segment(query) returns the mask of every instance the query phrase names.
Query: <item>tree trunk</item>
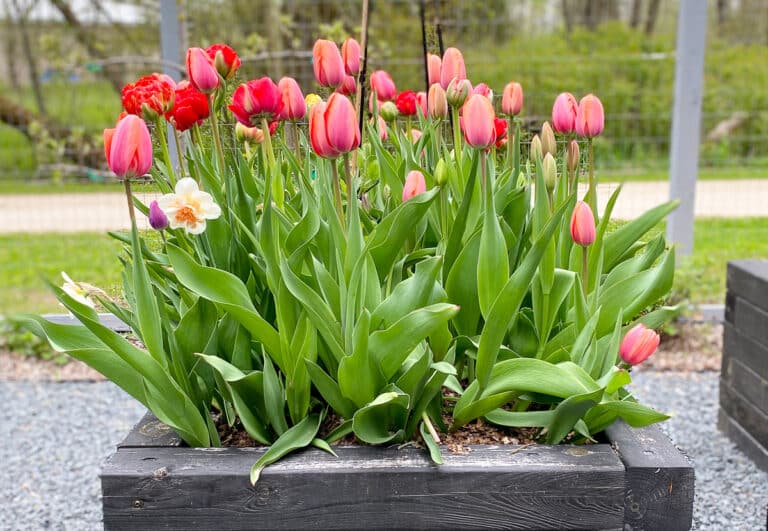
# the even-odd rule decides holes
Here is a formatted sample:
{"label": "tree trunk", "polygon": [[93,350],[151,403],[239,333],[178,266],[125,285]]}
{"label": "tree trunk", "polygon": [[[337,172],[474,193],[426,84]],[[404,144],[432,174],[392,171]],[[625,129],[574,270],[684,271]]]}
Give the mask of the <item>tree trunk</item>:
{"label": "tree trunk", "polygon": [[636,29],[639,27],[640,23],[642,7],[642,0],[633,0],[629,24],[632,29]]}
{"label": "tree trunk", "polygon": [[561,0],[562,14],[567,35],[571,33],[574,25],[573,14],[570,6],[568,0]]}
{"label": "tree trunk", "polygon": [[27,23],[27,19],[29,12],[35,3],[31,4],[29,9],[24,9],[20,7],[16,0],[13,3],[16,13],[17,25],[19,29],[21,38],[22,50],[29,69],[29,78],[38,111],[42,115],[47,115],[42,89],[40,83],[37,62],[37,57],[32,48]]}
{"label": "tree trunk", "polygon": [[20,87],[18,76],[19,75],[16,55],[17,53],[17,37],[11,11],[10,0],[6,0],[3,4],[5,20],[5,51],[8,77],[12,89],[18,91]]}
{"label": "tree trunk", "polygon": [[645,22],[645,26],[644,30],[646,35],[651,36],[654,32],[655,28],[658,17],[660,4],[660,0],[650,0],[648,6],[647,17]]}

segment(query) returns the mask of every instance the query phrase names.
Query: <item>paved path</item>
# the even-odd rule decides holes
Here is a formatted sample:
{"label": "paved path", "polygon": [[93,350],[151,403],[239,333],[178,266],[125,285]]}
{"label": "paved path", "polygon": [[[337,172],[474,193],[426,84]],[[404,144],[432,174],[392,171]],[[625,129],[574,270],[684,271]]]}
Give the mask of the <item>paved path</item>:
{"label": "paved path", "polygon": [[[73,232],[117,230],[129,228],[129,220],[124,196],[119,193],[89,193],[85,194],[60,194],[38,195],[28,194],[0,195],[0,233],[37,232]],[[699,181],[696,193],[695,212],[698,217],[768,217],[768,180]],[[669,182],[629,182],[625,184],[614,211],[614,217],[621,219],[631,219],[667,199],[669,194]],[[617,184],[607,183],[598,187],[599,204],[604,206]],[[158,194],[136,194],[148,204]],[[147,227],[146,219],[140,216],[140,227]]]}

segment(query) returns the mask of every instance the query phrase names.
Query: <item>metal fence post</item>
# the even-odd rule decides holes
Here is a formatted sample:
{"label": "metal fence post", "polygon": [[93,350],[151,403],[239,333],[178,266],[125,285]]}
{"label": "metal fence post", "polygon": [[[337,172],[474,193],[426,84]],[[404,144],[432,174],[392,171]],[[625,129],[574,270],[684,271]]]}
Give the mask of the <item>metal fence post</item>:
{"label": "metal fence post", "polygon": [[[174,81],[179,82],[181,79],[181,72],[170,65],[179,63],[181,57],[180,52],[180,33],[177,0],[160,0],[160,27],[161,57],[163,61],[163,73],[169,75]],[[179,162],[177,152],[173,149],[169,149],[170,159],[174,168],[179,168]],[[174,134],[173,126],[169,123],[167,126],[167,139],[172,139]]]}
{"label": "metal fence post", "polygon": [[670,159],[670,199],[680,199],[680,206],[668,217],[667,236],[677,247],[678,255],[691,255],[693,248],[695,191],[698,171],[703,84],[704,60],[706,41],[707,2],[699,0],[681,0],[679,6],[676,52],[674,99],[671,136]]}

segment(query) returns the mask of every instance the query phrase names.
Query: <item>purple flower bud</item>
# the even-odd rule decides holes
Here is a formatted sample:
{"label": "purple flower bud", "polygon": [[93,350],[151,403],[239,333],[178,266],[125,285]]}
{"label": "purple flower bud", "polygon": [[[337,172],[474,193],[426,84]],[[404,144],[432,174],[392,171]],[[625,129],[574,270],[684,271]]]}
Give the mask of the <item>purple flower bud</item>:
{"label": "purple flower bud", "polygon": [[159,206],[157,201],[152,201],[150,205],[149,212],[149,222],[152,228],[156,230],[162,230],[168,227],[168,220],[166,216]]}

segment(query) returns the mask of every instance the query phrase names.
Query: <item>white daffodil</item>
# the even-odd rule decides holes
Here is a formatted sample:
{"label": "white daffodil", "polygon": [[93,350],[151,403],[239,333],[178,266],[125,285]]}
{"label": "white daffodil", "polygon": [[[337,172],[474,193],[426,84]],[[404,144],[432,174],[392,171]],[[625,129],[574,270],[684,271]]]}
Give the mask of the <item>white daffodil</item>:
{"label": "white daffodil", "polygon": [[193,178],[186,177],[179,180],[175,187],[175,193],[166,194],[158,200],[158,205],[168,219],[170,228],[174,229],[183,227],[188,234],[200,234],[206,230],[206,219],[217,219],[221,214],[221,208],[213,200],[212,196],[206,192],[200,191],[197,183]]}
{"label": "white daffodil", "polygon": [[65,293],[78,302],[93,308],[95,307],[95,302],[89,297],[89,292],[80,285],[72,280],[65,272],[61,272],[61,275],[64,280],[64,284],[62,285],[62,289]]}

